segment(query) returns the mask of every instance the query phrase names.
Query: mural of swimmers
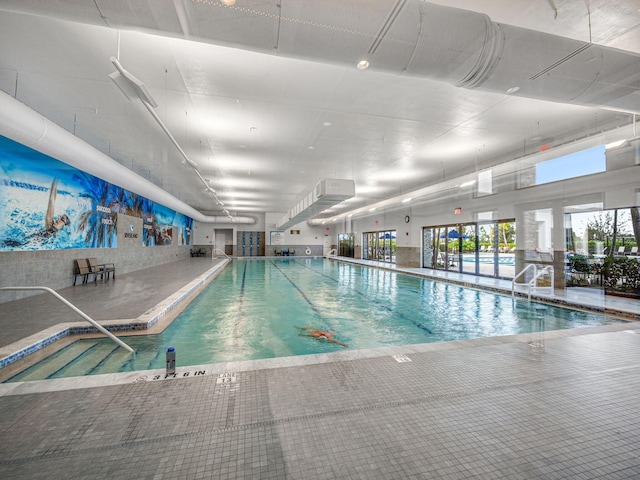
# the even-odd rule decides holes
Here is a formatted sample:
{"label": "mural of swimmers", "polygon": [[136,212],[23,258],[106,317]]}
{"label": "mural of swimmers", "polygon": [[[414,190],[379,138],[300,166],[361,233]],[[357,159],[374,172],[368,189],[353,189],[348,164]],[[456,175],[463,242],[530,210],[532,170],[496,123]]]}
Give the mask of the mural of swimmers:
{"label": "mural of swimmers", "polygon": [[39,250],[49,250],[75,248],[108,248],[117,247],[117,219],[119,213],[145,219],[141,245],[173,245],[173,226],[177,226],[181,236],[180,244],[188,244],[193,223],[192,219],[115,185],[109,183],[6,138],[0,135],[0,251]]}

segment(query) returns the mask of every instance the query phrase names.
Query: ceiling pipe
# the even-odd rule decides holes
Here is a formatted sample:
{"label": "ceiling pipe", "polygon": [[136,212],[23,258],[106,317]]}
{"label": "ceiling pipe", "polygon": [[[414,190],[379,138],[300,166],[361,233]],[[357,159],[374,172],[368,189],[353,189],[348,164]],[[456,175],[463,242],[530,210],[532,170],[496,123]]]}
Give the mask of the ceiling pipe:
{"label": "ceiling pipe", "polygon": [[[124,68],[116,58],[112,56],[110,60],[115,67],[117,71],[109,75],[116,85],[127,98],[130,101],[140,100],[141,102],[176,148],[185,161],[193,170],[197,176],[204,185],[207,191],[212,194],[217,204],[222,205],[215,191],[202,176],[198,169],[198,165],[190,159],[166,126],[153,109],[157,107],[157,103],[143,83]],[[225,213],[230,218],[232,218],[230,214],[225,209]]]}
{"label": "ceiling pipe", "polygon": [[0,90],[0,134],[6,137],[104,180],[147,198],[203,223],[230,223],[251,225],[257,223],[254,217],[234,217],[233,221],[228,217],[204,215],[151,182],[120,164],[108,156],[97,150],[66,130],[41,115],[4,92]]}

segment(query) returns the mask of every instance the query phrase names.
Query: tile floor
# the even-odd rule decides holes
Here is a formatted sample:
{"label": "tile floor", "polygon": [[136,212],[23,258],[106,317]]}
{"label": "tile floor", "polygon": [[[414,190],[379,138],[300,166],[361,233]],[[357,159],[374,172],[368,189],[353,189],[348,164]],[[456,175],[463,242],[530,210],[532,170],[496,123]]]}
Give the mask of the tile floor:
{"label": "tile floor", "polygon": [[[79,478],[192,479],[206,478],[363,479],[543,479],[640,478],[640,414],[640,329],[637,321],[604,327],[538,334],[409,346],[375,350],[210,366],[206,376],[145,381],[119,373],[98,386],[87,379],[37,383],[49,386],[0,385],[0,479]],[[404,354],[409,361],[397,361],[393,356]],[[157,275],[148,277],[149,289]]]}

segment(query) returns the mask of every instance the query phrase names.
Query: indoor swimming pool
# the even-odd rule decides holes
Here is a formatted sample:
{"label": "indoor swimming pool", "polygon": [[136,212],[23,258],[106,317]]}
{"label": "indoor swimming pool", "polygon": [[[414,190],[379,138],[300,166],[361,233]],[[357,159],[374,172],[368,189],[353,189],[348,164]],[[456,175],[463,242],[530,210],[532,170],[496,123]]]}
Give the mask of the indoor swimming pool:
{"label": "indoor swimming pool", "polygon": [[78,340],[9,380],[20,381],[165,368],[165,349],[175,347],[178,367],[342,351],[345,347],[319,339],[301,336],[298,327],[310,327],[331,332],[351,350],[518,334],[619,323],[617,319],[588,312],[517,299],[507,296],[401,274],[392,271],[318,258],[234,259],[201,294],[159,335],[128,336],[122,338],[137,351],[134,357],[107,339]]}

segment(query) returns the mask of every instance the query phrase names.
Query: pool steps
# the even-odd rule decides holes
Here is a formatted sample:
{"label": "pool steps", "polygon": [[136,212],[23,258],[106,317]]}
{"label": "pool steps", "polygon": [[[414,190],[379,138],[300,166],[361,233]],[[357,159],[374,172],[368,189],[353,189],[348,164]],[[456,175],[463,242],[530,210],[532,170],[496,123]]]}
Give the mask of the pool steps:
{"label": "pool steps", "polygon": [[118,369],[130,361],[130,356],[113,345],[96,340],[94,341],[74,342],[46,359],[46,361],[39,362],[12,377],[9,381],[23,381],[42,380],[55,378],[90,375],[99,371],[101,367],[108,370]]}
{"label": "pool steps", "polygon": [[[190,297],[210,283],[215,277],[231,260],[225,259],[184,287],[168,297],[154,308],[149,310],[135,319],[113,320],[101,322],[101,325],[111,332],[127,332],[131,334],[142,331],[146,333],[152,328],[173,315],[174,316],[186,306]],[[70,322],[59,324],[0,349],[0,378],[8,375],[1,375],[3,369],[10,366],[19,361],[61,340],[74,335],[93,334],[98,332],[94,327],[83,322]]]}

